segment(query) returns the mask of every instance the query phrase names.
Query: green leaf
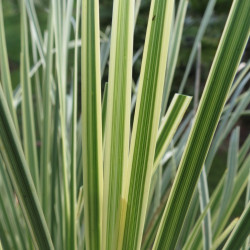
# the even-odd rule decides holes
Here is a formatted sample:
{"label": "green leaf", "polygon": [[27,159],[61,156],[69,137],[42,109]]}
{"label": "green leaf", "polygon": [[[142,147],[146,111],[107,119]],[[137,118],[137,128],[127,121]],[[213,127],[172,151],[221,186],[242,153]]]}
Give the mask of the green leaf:
{"label": "green leaf", "polygon": [[25,159],[19,139],[13,122],[8,107],[8,106],[2,89],[0,85],[0,143],[1,153],[3,157],[8,172],[10,176],[15,190],[31,233],[34,242],[38,248],[43,249],[54,249],[48,230],[43,213],[41,208],[33,181],[29,171],[27,163]]}
{"label": "green leaf", "polygon": [[49,206],[48,202],[49,192],[49,187],[48,183],[50,183],[49,167],[50,161],[51,129],[51,99],[50,95],[51,85],[52,61],[53,36],[53,24],[52,20],[53,16],[52,8],[50,7],[49,15],[48,28],[48,37],[47,48],[45,56],[45,74],[43,84],[43,110],[44,114],[42,130],[42,136],[41,159],[41,165],[40,163],[41,168],[42,190],[42,202],[44,214],[46,219],[49,224],[49,215],[48,210]]}
{"label": "green leaf", "polygon": [[[4,197],[2,194],[0,197],[0,207],[3,218],[1,218],[1,223],[5,224],[6,228],[6,232],[7,231],[10,238],[10,241],[12,245],[12,248],[16,249],[20,249],[21,248],[20,244],[17,239],[16,235],[15,228],[13,225],[13,219],[12,215],[8,209],[6,202],[5,203],[3,199]],[[1,182],[2,182],[2,177],[1,180],[0,178]],[[3,195],[2,189],[1,192]]]}
{"label": "green leaf", "polygon": [[[221,235],[222,231],[228,222],[242,194],[246,187],[248,178],[250,159],[250,155],[245,161],[244,163],[237,174],[237,175],[234,182],[234,188],[232,194],[232,196],[229,202],[228,208],[226,212],[219,228],[219,230],[216,236],[216,232],[214,229],[213,231],[213,239],[216,241],[219,236]],[[217,222],[218,210],[219,212],[220,206],[220,200],[222,196],[223,188],[227,173],[228,170],[226,170],[212,195],[210,200],[214,200],[213,201],[211,205],[212,225],[213,230],[216,222]],[[189,246],[196,249],[202,246],[202,234],[201,230],[200,230],[198,235],[195,240],[194,245],[192,242],[192,246],[189,242]]]}
{"label": "green leaf", "polygon": [[[4,166],[4,165],[1,155],[0,157],[0,171],[2,178],[2,182],[6,191],[6,193],[5,193],[8,199],[8,202],[10,206],[10,210],[8,210],[8,214],[12,213],[14,221],[15,222],[11,224],[17,229],[17,234],[20,240],[21,245],[18,247],[22,246],[22,249],[27,249],[27,246],[25,238],[23,231],[23,227],[24,228],[18,215],[18,209],[16,209],[15,202],[13,193],[13,189],[10,182],[9,178],[7,175],[6,169]],[[5,202],[6,204],[6,200],[5,198]],[[3,197],[5,196],[4,194]]]}
{"label": "green leaf", "polygon": [[202,222],[207,214],[209,210],[216,200],[216,199],[220,193],[221,190],[220,189],[222,185],[218,185],[211,198],[209,202],[204,208],[204,209],[196,222],[191,232],[188,237],[188,238],[185,243],[185,245],[181,248],[184,250],[192,249],[193,246],[192,245],[199,232]]}
{"label": "green leaf", "polygon": [[35,129],[34,118],[34,111],[32,99],[32,94],[31,83],[29,75],[29,63],[28,34],[27,19],[25,5],[23,0],[21,6],[21,64],[20,77],[23,96],[22,101],[22,120],[23,130],[24,150],[28,165],[30,169],[38,194],[39,194],[39,184],[38,163],[36,141]]}
{"label": "green leaf", "polygon": [[225,244],[223,248],[223,250],[240,249],[240,248],[245,240],[248,236],[250,232],[250,202],[248,202],[248,204],[246,208],[244,210],[242,214],[233,231]]}
{"label": "green leaf", "polygon": [[239,127],[237,127],[233,132],[230,138],[229,148],[228,153],[228,159],[227,163],[228,167],[228,170],[224,186],[221,200],[221,204],[218,218],[217,219],[217,225],[220,225],[222,217],[224,217],[224,213],[227,208],[228,204],[229,201],[232,194],[234,182],[234,180],[237,170],[238,165],[237,154],[239,146]]}
{"label": "green leaf", "polygon": [[[125,178],[123,193],[124,200],[127,201],[127,208],[125,217],[124,232],[124,236],[122,245],[122,249],[138,249],[140,248],[146,213],[151,177],[153,168],[154,156],[157,138],[157,133],[159,124],[160,112],[165,72],[170,32],[173,10],[173,0],[156,0],[151,2],[151,7],[150,11],[142,64],[139,85],[131,142],[128,167],[124,172]],[[123,228],[119,231],[123,232]]]}
{"label": "green leaf", "polygon": [[61,168],[62,168],[63,200],[64,202],[62,203],[64,216],[63,217],[63,227],[65,227],[63,241],[64,248],[67,249],[69,241],[69,237],[70,233],[69,231],[70,223],[70,208],[69,185],[68,170],[69,166],[68,153],[69,153],[67,137],[67,133],[66,112],[66,94],[67,72],[66,68],[67,64],[68,49],[67,48],[69,37],[70,28],[70,24],[66,22],[71,14],[72,10],[72,0],[67,1],[67,11],[62,11],[62,4],[66,4],[63,2],[54,0],[52,1],[53,19],[55,40],[56,58],[56,63],[57,83],[59,98],[59,111],[61,140],[60,147]]}
{"label": "green leaf", "polygon": [[197,52],[198,47],[205,32],[210,20],[217,0],[210,0],[207,5],[207,7],[204,14],[202,18],[202,21],[194,41],[191,53],[188,60],[187,66],[185,70],[183,78],[181,84],[180,83],[179,93],[182,93],[186,84],[187,80],[188,77],[195,59],[195,56]]}
{"label": "green leaf", "polygon": [[250,148],[250,133],[247,138],[241,148],[239,152],[238,153],[238,163],[240,167],[242,163],[247,155],[248,152]]}
{"label": "green leaf", "polygon": [[213,244],[212,248],[211,249],[211,250],[215,250],[218,249],[218,248],[228,236],[231,232],[235,226],[238,221],[238,218],[234,219],[224,231],[216,240]]}
{"label": "green leaf", "polygon": [[45,55],[43,47],[43,41],[41,31],[38,20],[34,5],[34,1],[30,0],[25,0],[27,11],[29,16],[29,20],[31,24],[32,28],[36,38],[37,47],[41,58],[44,64],[45,60]]}
{"label": "green leaf", "polygon": [[115,228],[118,217],[118,209],[121,198],[123,172],[128,163],[129,142],[130,132],[130,112],[131,94],[132,72],[133,43],[134,15],[134,0],[115,0],[113,6],[113,12],[111,36],[110,53],[108,88],[107,105],[105,129],[104,160],[104,190],[103,219],[103,248],[109,250],[116,240],[114,236],[117,229]]}
{"label": "green leaf", "polygon": [[77,247],[77,233],[76,235],[77,228],[76,221],[77,223],[76,204],[77,206],[76,198],[76,194],[77,184],[76,179],[77,149],[77,103],[78,97],[77,99],[78,75],[78,48],[77,44],[79,33],[80,20],[81,6],[81,1],[77,0],[76,11],[76,19],[75,40],[74,63],[74,74],[73,93],[72,128],[72,133],[71,138],[72,136],[71,149],[71,167],[70,198],[70,234],[69,239],[70,237],[68,244],[69,248],[76,249]]}
{"label": "green leaf", "polygon": [[162,121],[159,129],[158,134],[157,142],[155,152],[154,167],[153,171],[154,173],[159,163],[167,149],[177,129],[177,128],[181,121],[190,103],[192,98],[191,97],[177,94],[176,93],[169,107],[167,112]]}
{"label": "green leaf", "polygon": [[[250,170],[249,168],[248,181],[247,190],[246,195],[245,208],[247,207],[248,203],[250,200]],[[250,242],[250,236],[248,236],[244,244],[244,245],[243,249],[246,250],[247,250]]]}
{"label": "green leaf", "polygon": [[243,165],[242,166],[239,171],[239,173],[236,177],[234,181],[234,185],[230,199],[226,210],[222,218],[220,223],[214,232],[214,238],[217,238],[222,231],[226,225],[235,208],[238,203],[239,199],[246,187],[248,182],[248,178],[250,159],[250,154],[246,160],[245,160]]}
{"label": "green leaf", "polygon": [[208,78],[198,109],[195,119],[175,180],[163,217],[154,245],[153,249],[174,249],[182,225],[191,199],[214,134],[216,128],[235,74],[249,36],[249,21],[248,14],[250,10],[250,2],[246,0],[239,1],[235,0],[233,4],[212,66]]}
{"label": "green leaf", "polygon": [[[201,174],[198,185],[200,200],[200,209],[202,214],[206,206],[209,202],[209,193],[208,188],[207,177],[206,173],[205,168],[203,168]],[[209,209],[207,212],[207,214],[203,220],[202,224],[203,236],[203,249],[206,250],[206,249],[209,250],[210,249],[212,244],[212,241],[211,214]]]}
{"label": "green leaf", "polygon": [[16,113],[14,106],[12,88],[9,65],[7,53],[7,48],[6,44],[5,33],[3,15],[2,4],[2,0],[0,0],[0,65],[1,79],[3,86],[3,90],[6,96],[7,102],[14,121],[15,123],[16,128],[19,134],[19,130],[18,123]]}
{"label": "green leaf", "polygon": [[102,245],[102,222],[103,180],[102,138],[102,130],[101,126],[102,122],[101,111],[101,89],[100,56],[99,25],[99,5],[98,0],[84,0],[82,7],[82,90],[82,136],[83,158],[84,199],[84,219],[86,244],[86,248],[89,250],[101,249]]}
{"label": "green leaf", "polygon": [[173,29],[173,35],[172,35],[170,44],[169,53],[165,78],[164,90],[163,91],[162,111],[163,115],[165,111],[168,103],[168,100],[173,81],[175,71],[180,48],[181,41],[186,13],[189,1],[185,0],[181,0],[179,3],[176,17]]}

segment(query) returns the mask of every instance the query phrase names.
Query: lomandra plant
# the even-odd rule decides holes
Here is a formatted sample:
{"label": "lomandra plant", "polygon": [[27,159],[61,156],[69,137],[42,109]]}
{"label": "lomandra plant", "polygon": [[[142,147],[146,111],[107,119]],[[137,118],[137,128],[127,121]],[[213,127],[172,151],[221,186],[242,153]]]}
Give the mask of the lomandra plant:
{"label": "lomandra plant", "polygon": [[[225,249],[248,249],[249,239],[250,203],[249,158],[250,136],[239,149],[240,128],[232,128],[249,104],[250,90],[244,90],[249,79],[250,62],[239,64],[249,37],[250,25],[250,0],[234,0],[200,100],[196,87],[194,106],[182,122],[191,100],[189,96],[182,95],[191,67],[197,53],[197,71],[199,73],[200,42],[212,13],[216,0],[210,0],[200,26],[179,91],[169,103],[169,95],[177,62],[188,1],[180,0],[175,14],[175,0],[152,0],[150,10],[139,79],[132,79],[133,61],[137,60],[141,49],[133,55],[133,34],[141,0],[114,0],[111,32],[99,33],[99,0],[84,0],[50,1],[47,29],[43,37],[32,0],[20,0],[21,25],[20,85],[13,92],[11,82],[5,38],[2,4],[0,0],[0,58],[1,74],[0,97],[0,212],[0,249],[115,249],[215,249],[219,247]],[[208,192],[207,175],[219,146],[232,130],[228,152],[227,169],[212,194]],[[247,188],[245,209],[239,218],[232,218],[232,214],[241,196]],[[108,68],[108,81],[101,92],[101,84],[104,68]],[[73,68],[68,61],[71,48],[74,48]],[[81,96],[78,92],[78,72],[81,68]],[[78,48],[81,48],[81,60],[78,60]],[[80,96],[81,100],[80,112],[77,104]],[[198,73],[195,84],[199,85]],[[71,42],[72,33],[76,36]],[[72,69],[69,75],[68,68]]]}

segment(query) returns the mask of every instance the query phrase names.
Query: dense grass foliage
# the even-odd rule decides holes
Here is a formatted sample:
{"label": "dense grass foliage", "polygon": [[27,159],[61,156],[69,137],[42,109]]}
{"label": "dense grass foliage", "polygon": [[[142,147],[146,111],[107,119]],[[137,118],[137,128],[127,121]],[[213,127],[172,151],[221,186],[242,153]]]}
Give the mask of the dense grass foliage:
{"label": "dense grass foliage", "polygon": [[[14,85],[7,51],[3,1],[0,0],[0,204],[0,249],[85,249],[89,250],[166,249],[249,249],[250,219],[250,135],[241,143],[242,132],[237,123],[242,116],[249,116],[250,91],[248,86],[250,75],[250,61],[242,60],[250,31],[250,2],[246,0],[233,0],[203,91],[201,59],[203,54],[201,43],[218,1],[210,0],[202,6],[204,13],[180,81],[176,82],[185,23],[189,6],[196,6],[197,1],[178,0],[113,0],[112,25],[103,28],[99,12],[105,1],[93,0],[36,1],[22,0],[17,5],[20,9],[20,83]],[[134,39],[140,9],[148,10],[147,29],[144,44],[138,45]],[[219,155],[221,146],[228,138],[226,168],[213,160]],[[212,189],[209,182],[212,167],[221,170],[222,175]],[[184,95],[191,71],[195,71],[195,83],[189,88],[194,90],[193,97]],[[43,12],[43,22],[38,18],[37,9]],[[244,210],[238,205],[244,194]],[[138,74],[133,74],[134,69],[138,70],[138,64],[140,69]],[[236,209],[240,214],[236,218]],[[178,88],[178,93],[171,95]]]}

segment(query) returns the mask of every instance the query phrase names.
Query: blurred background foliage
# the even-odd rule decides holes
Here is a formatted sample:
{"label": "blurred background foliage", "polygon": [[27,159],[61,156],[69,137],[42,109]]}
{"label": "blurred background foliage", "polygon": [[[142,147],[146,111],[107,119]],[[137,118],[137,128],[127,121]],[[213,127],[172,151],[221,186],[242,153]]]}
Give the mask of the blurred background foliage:
{"label": "blurred background foliage", "polygon": [[[178,61],[172,89],[171,96],[178,91],[195,38],[197,32],[205,10],[208,0],[190,0],[187,13]],[[203,89],[220,37],[233,0],[218,0],[215,7],[210,23],[203,37],[201,46],[202,50],[201,59],[201,90]],[[20,53],[20,24],[19,5],[18,0],[3,0],[4,19],[9,59],[13,89],[19,84]],[[213,166],[208,177],[209,187],[211,192],[217,184],[223,173],[226,167],[228,143],[229,138],[227,138],[213,162]],[[135,29],[134,52],[138,51],[142,47],[144,43],[149,11],[150,0],[142,0],[142,4],[139,13]],[[101,30],[105,31],[107,27],[111,25],[112,17],[112,10],[113,0],[100,0],[100,20]],[[49,0],[34,0],[39,21],[41,27],[43,32],[46,28],[47,14],[47,8],[49,5]],[[241,127],[241,144],[249,133],[249,127],[250,121],[249,116],[242,116],[237,124]],[[195,65],[193,65],[184,93],[192,96],[194,92],[195,70]],[[141,58],[136,61],[133,70],[134,79],[138,78],[140,70]],[[240,214],[244,206],[244,202],[245,192],[235,213],[235,217]],[[248,44],[244,57],[249,59],[250,49]],[[108,73],[106,69],[103,78],[106,82]],[[69,63],[73,64],[73,58]],[[74,57],[69,56],[69,59]],[[177,1],[176,7],[179,1]]]}
{"label": "blurred background foliage", "polygon": [[[18,0],[3,0],[4,17],[8,50],[13,83],[14,87],[19,83],[19,68],[20,46],[20,21]],[[211,19],[210,24],[202,40],[202,77],[201,82],[205,81],[221,35],[232,0],[218,0],[215,9],[213,16]],[[191,50],[194,39],[204,12],[208,2],[208,0],[191,0],[189,4],[187,16],[185,21],[185,25],[181,47],[181,51],[177,66],[177,71],[174,82],[175,84],[172,91],[177,91]],[[150,0],[142,0],[142,4],[136,25],[135,32],[135,43],[134,50],[137,51],[144,43],[147,22],[149,11]],[[111,25],[112,17],[112,0],[100,0],[100,20],[101,28],[104,32],[107,26]],[[45,29],[47,16],[46,11],[50,0],[35,0],[37,13],[41,27]],[[190,84],[187,85],[188,92],[193,93],[194,72],[191,72],[189,80]],[[134,72],[135,78],[136,80],[140,70],[140,60],[138,60],[134,67]]]}

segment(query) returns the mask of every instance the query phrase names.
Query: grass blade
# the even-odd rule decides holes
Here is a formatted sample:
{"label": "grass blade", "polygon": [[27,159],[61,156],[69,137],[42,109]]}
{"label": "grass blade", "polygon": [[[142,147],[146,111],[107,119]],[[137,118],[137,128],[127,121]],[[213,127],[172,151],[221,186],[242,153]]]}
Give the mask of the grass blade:
{"label": "grass blade", "polygon": [[[207,180],[207,176],[205,170],[203,167],[199,181],[198,186],[200,197],[200,209],[202,214],[206,206],[209,202],[209,197]],[[211,216],[210,209],[209,209],[202,223],[203,237],[203,248],[204,250],[208,250],[211,248],[212,244],[212,237],[211,220]]]}
{"label": "grass blade", "polygon": [[136,106],[129,158],[129,163],[125,178],[123,194],[124,200],[127,201],[127,206],[124,230],[124,235],[122,249],[138,249],[140,248],[146,212],[151,178],[159,123],[161,103],[165,72],[170,32],[173,10],[173,0],[164,1],[160,0],[151,1],[151,7],[149,17],[140,77],[139,87]]}
{"label": "grass blade", "polygon": [[26,157],[28,165],[30,168],[31,174],[33,178],[36,188],[39,195],[39,184],[38,163],[37,152],[35,131],[34,118],[34,112],[32,100],[32,94],[31,83],[29,75],[29,64],[28,33],[27,20],[25,4],[23,0],[21,3],[21,73],[21,83],[23,96],[22,101],[22,121],[23,125],[24,145],[24,150]]}
{"label": "grass blade", "polygon": [[51,99],[50,95],[51,87],[52,60],[53,36],[53,14],[51,6],[50,8],[48,26],[48,37],[47,48],[45,56],[45,74],[43,84],[43,109],[44,115],[42,131],[42,136],[41,159],[41,168],[42,190],[42,204],[45,217],[49,225],[49,215],[48,211],[49,207],[48,201],[49,193],[49,187],[48,183],[50,183],[49,167],[50,161],[51,127]]}
{"label": "grass blade", "polygon": [[247,155],[248,152],[250,148],[250,133],[247,138],[241,148],[238,154],[238,163],[240,167],[241,165],[242,164],[244,160]]}
{"label": "grass blade", "polygon": [[84,0],[82,8],[82,136],[83,158],[84,199],[84,208],[86,247],[89,250],[101,249],[102,243],[102,205],[103,197],[102,193],[103,189],[103,174],[102,143],[102,132],[101,123],[102,119],[101,114],[101,93],[100,52],[99,29],[99,0]]}
{"label": "grass blade", "polygon": [[17,230],[18,234],[19,239],[20,237],[20,242],[22,246],[22,249],[27,249],[27,247],[24,234],[23,231],[23,227],[18,216],[18,212],[15,205],[14,200],[13,189],[9,180],[9,178],[7,175],[6,169],[4,167],[2,157],[0,157],[0,170],[3,181],[7,194],[9,200],[10,208],[11,210],[7,213],[11,213],[10,212],[13,214],[14,222],[14,226]]}
{"label": "grass blade", "polygon": [[[219,184],[217,185],[216,189],[212,195],[210,200],[214,200],[211,206],[212,224],[213,234],[213,238],[216,242],[217,239],[221,234],[224,228],[227,224],[232,215],[232,213],[237,205],[242,194],[246,187],[248,178],[250,159],[250,155],[245,161],[244,163],[237,174],[237,175],[234,182],[234,186],[232,194],[232,196],[229,202],[227,211],[225,213],[217,232],[213,229],[217,221],[218,212],[220,207],[220,200],[222,196],[223,188],[227,174],[227,169],[220,180]],[[202,233],[200,229],[199,234],[196,238],[194,243],[191,246],[195,249],[202,247]],[[219,193],[218,195],[216,194]]]}
{"label": "grass blade", "polygon": [[245,240],[249,235],[250,231],[250,202],[248,202],[248,204],[246,208],[244,210],[241,216],[234,229],[226,243],[223,248],[223,250],[237,249],[241,249],[240,248]]}
{"label": "grass blade", "polygon": [[154,173],[159,163],[167,149],[177,129],[177,128],[181,121],[190,103],[192,98],[188,96],[187,96],[176,94],[173,99],[169,107],[167,112],[162,121],[159,129],[156,147],[155,152],[154,167],[153,171]]}
{"label": "grass blade", "polygon": [[193,249],[193,247],[192,245],[195,239],[199,233],[200,225],[201,227],[202,222],[207,214],[209,210],[214,203],[216,199],[220,193],[220,186],[217,186],[217,188],[213,194],[213,195],[210,200],[208,204],[205,206],[203,211],[196,222],[191,232],[188,237],[188,238],[185,243],[185,245],[181,248],[184,250]]}
{"label": "grass blade", "polygon": [[[64,44],[68,42],[68,40],[64,40],[68,38],[63,36],[62,26],[64,25],[61,20],[65,17],[62,15],[62,5],[61,1],[57,1],[53,0],[52,3],[53,14],[54,20],[53,18],[55,36],[56,56],[57,83],[58,88],[59,100],[60,123],[61,139],[60,155],[62,159],[61,166],[62,164],[63,182],[63,195],[64,217],[63,215],[64,221],[63,225],[65,228],[65,236],[63,237],[64,241],[64,247],[67,248],[69,234],[70,211],[69,190],[68,167],[69,163],[68,158],[68,145],[67,141],[66,116],[66,78],[67,72],[65,69],[67,62],[67,53],[64,49],[65,49]],[[68,26],[65,26],[65,32],[67,33]]]}
{"label": "grass blade", "polygon": [[213,244],[212,248],[210,249],[212,250],[216,250],[228,236],[231,232],[235,226],[238,221],[238,218],[234,219],[224,231],[216,240]]}
{"label": "grass blade", "polygon": [[112,244],[117,244],[116,240],[114,236],[118,228],[115,228],[118,217],[119,204],[121,199],[123,171],[127,167],[129,147],[130,123],[130,110],[131,94],[132,72],[133,40],[134,0],[114,0],[113,13],[110,50],[110,56],[107,103],[105,130],[104,159],[104,193],[103,216],[103,248],[108,250],[112,248]]}
{"label": "grass blade", "polygon": [[32,31],[33,29],[36,39],[37,47],[41,58],[44,64],[45,60],[45,54],[43,48],[43,42],[42,35],[38,20],[34,5],[34,1],[30,0],[25,0],[27,10],[31,24],[33,27]]}
{"label": "grass blade", "polygon": [[9,108],[13,118],[16,128],[19,134],[18,120],[17,122],[17,119],[16,112],[14,107],[12,87],[10,73],[8,58],[7,53],[7,49],[5,37],[5,33],[3,15],[2,4],[2,0],[0,0],[0,62],[1,80],[3,85],[3,89],[4,93],[5,93]]}
{"label": "grass blade", "polygon": [[72,134],[71,157],[71,186],[70,191],[71,189],[70,200],[70,216],[71,214],[70,221],[70,234],[69,247],[73,249],[77,249],[76,220],[77,222],[76,215],[76,203],[77,205],[76,196],[76,190],[77,186],[76,179],[76,168],[77,140],[77,104],[78,70],[78,48],[77,44],[79,29],[80,22],[79,21],[80,18],[81,2],[80,0],[77,0],[76,11],[76,19],[75,40],[74,63],[74,72],[73,95],[73,99],[72,130]]}
{"label": "grass blade", "polygon": [[12,120],[2,88],[0,87],[0,142],[1,152],[13,185],[20,203],[28,225],[34,242],[38,248],[43,249],[54,249],[48,230],[43,213],[35,190],[36,190],[31,177],[22,149],[14,124]]}
{"label": "grass blade", "polygon": [[[16,235],[15,237],[16,232],[15,231],[15,227],[13,227],[13,217],[10,215],[12,215],[8,210],[6,202],[5,203],[3,199],[4,197],[2,194],[0,197],[0,203],[1,215],[3,216],[1,219],[1,223],[3,223],[3,220],[6,227],[6,231],[7,231],[10,238],[10,241],[12,245],[12,248],[17,249],[21,249],[20,242],[18,242]],[[3,181],[0,178],[1,182]],[[2,191],[1,194],[3,193]]]}
{"label": "grass blade", "polygon": [[246,44],[249,36],[249,21],[248,14],[250,10],[250,2],[246,0],[234,1],[217,51],[198,109],[195,119],[177,174],[163,217],[154,245],[154,249],[174,249],[176,244],[181,226],[183,222],[191,199],[209,148],[229,91]]}
{"label": "grass blade", "polygon": [[228,153],[228,160],[227,162],[228,166],[228,170],[225,182],[221,200],[221,204],[218,218],[217,219],[217,225],[220,225],[221,220],[224,215],[225,210],[227,209],[228,203],[232,194],[234,182],[234,179],[237,171],[238,163],[237,156],[239,144],[239,127],[237,127],[233,132],[230,138],[230,141]]}
{"label": "grass blade", "polygon": [[188,62],[184,74],[181,84],[180,83],[179,93],[182,93],[186,84],[187,80],[188,77],[195,59],[195,56],[197,52],[198,47],[205,32],[211,17],[217,0],[210,0],[207,5],[207,7],[203,16],[202,21],[196,36]]}
{"label": "grass blade", "polygon": [[[248,203],[250,200],[250,171],[249,169],[248,179],[248,183],[247,187],[246,198],[245,207],[247,207]],[[250,242],[250,236],[248,236],[244,244],[244,245],[243,249],[246,250],[247,250]]]}
{"label": "grass blade", "polygon": [[165,78],[164,88],[163,93],[162,112],[164,115],[168,102],[168,100],[170,92],[172,85],[174,74],[176,67],[180,48],[181,40],[183,32],[184,23],[186,15],[187,8],[189,1],[183,0],[179,2],[177,14],[174,25],[173,32],[173,38],[171,38],[171,46],[169,50],[169,54],[167,64],[167,68]]}
{"label": "grass blade", "polygon": [[248,177],[250,160],[250,154],[247,159],[244,162],[242,166],[239,171],[239,173],[236,177],[234,181],[234,185],[231,197],[230,198],[227,208],[222,218],[220,223],[214,232],[213,231],[215,240],[223,230],[224,228],[227,224],[236,206],[239,201],[240,197],[245,189],[247,185],[248,181]]}

